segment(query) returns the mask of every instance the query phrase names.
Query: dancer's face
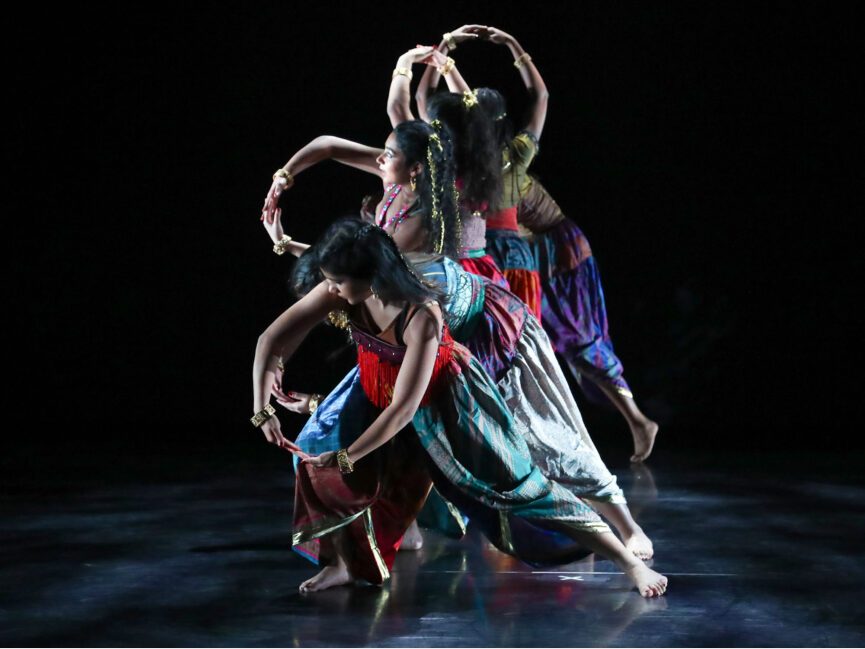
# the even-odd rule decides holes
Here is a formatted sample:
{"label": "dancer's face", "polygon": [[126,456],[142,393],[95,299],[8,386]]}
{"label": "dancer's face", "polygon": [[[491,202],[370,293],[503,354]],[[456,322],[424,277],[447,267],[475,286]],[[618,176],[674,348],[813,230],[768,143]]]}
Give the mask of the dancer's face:
{"label": "dancer's face", "polygon": [[350,304],[354,305],[364,301],[371,295],[370,282],[332,273],[325,270],[321,269],[329,292],[345,300]]}
{"label": "dancer's face", "polygon": [[396,135],[392,132],[387,139],[383,153],[379,155],[376,160],[381,170],[383,179],[386,184],[397,184],[404,185],[410,183],[410,170],[408,166],[404,155],[398,146]]}

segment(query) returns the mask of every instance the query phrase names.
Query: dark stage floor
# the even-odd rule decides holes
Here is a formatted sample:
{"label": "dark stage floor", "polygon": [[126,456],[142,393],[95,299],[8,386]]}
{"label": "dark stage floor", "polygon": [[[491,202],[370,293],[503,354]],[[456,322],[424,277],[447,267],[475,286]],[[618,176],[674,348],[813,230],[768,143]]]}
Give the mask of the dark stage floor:
{"label": "dark stage floor", "polygon": [[865,574],[861,548],[865,533],[865,491],[852,476],[833,474],[830,467],[804,474],[784,469],[703,468],[687,459],[658,456],[648,471],[617,470],[639,521],[654,539],[657,555],[654,566],[671,578],[667,596],[650,602],[637,596],[609,561],[591,559],[552,570],[534,571],[489,548],[475,532],[459,543],[430,534],[422,552],[401,554],[386,587],[354,586],[306,596],[296,593],[298,583],[313,574],[313,566],[288,550],[291,527],[291,475],[270,469],[255,472],[239,468],[231,475],[184,480],[119,481],[113,487],[84,487],[49,490],[19,486],[3,498],[0,639],[4,645],[343,646],[704,646],[801,646],[862,645],[865,641]]}

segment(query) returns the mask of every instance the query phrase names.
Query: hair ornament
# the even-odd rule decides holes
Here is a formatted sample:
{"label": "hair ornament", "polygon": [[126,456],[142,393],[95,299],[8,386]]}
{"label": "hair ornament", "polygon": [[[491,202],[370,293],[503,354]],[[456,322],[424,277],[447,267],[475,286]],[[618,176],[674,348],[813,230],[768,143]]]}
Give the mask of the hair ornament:
{"label": "hair ornament", "polygon": [[466,109],[470,109],[478,104],[477,94],[475,90],[468,89],[463,92],[463,102]]}

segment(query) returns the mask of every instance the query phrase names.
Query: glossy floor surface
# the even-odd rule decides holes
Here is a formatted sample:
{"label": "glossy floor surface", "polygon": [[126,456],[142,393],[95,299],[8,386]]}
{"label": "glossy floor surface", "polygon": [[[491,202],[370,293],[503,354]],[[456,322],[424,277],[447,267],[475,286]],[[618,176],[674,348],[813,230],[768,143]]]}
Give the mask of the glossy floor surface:
{"label": "glossy floor surface", "polygon": [[641,599],[608,560],[590,559],[551,570],[535,571],[490,548],[476,532],[457,542],[428,533],[421,552],[401,554],[386,587],[351,586],[301,597],[296,586],[315,572],[312,565],[288,550],[291,527],[291,476],[278,470],[173,481],[169,478],[56,491],[19,489],[3,498],[0,640],[3,645],[96,646],[845,646],[865,644],[865,572],[862,548],[865,531],[865,489],[853,478],[839,479],[826,470],[823,475],[793,476],[786,471],[696,470],[681,459],[653,462],[651,468],[616,470],[636,516],[656,544],[655,568],[670,577],[668,595],[656,600]]}

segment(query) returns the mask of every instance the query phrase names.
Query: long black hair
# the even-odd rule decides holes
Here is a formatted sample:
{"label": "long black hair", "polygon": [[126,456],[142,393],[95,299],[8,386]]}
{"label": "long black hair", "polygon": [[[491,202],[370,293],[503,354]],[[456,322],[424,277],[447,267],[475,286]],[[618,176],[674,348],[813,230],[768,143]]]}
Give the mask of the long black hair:
{"label": "long black hair", "polygon": [[460,247],[460,235],[461,231],[455,186],[456,170],[451,132],[441,124],[435,127],[420,120],[412,120],[398,124],[394,129],[398,147],[405,157],[408,167],[420,162],[424,171],[416,177],[417,204],[411,208],[411,212],[420,214],[425,228],[429,233],[431,250],[456,258]]}
{"label": "long black hair", "polygon": [[502,149],[509,146],[514,135],[513,121],[508,117],[506,99],[499,91],[491,88],[484,87],[476,89],[477,97],[480,107],[493,122],[494,136],[498,148]]}
{"label": "long black hair", "polygon": [[302,297],[323,281],[322,268],[330,273],[370,282],[372,290],[386,302],[406,301],[412,304],[421,304],[431,300],[446,301],[443,292],[436,285],[424,280],[404,258],[391,237],[383,229],[368,223],[357,217],[346,217],[331,224],[319,242],[307,249],[295,265],[291,282],[295,293]]}
{"label": "long black hair", "polygon": [[471,90],[463,94],[444,92],[437,93],[429,100],[428,111],[431,119],[443,122],[452,132],[455,140],[454,147],[456,162],[456,172],[463,184],[460,194],[462,200],[475,209],[484,203],[492,205],[498,202],[502,191],[501,150],[496,140],[493,121],[485,111],[478,106],[475,94]]}

